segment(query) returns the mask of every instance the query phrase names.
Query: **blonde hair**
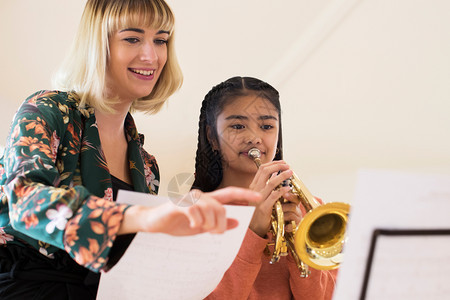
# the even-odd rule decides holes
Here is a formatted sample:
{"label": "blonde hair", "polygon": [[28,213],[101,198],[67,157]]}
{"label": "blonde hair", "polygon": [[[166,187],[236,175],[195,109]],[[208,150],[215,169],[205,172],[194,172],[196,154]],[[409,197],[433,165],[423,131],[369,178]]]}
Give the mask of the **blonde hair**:
{"label": "blonde hair", "polygon": [[74,42],[65,60],[53,79],[53,83],[57,89],[76,92],[80,97],[80,106],[88,105],[97,109],[108,112],[113,112],[111,105],[115,103],[117,99],[107,99],[105,81],[109,52],[109,40],[111,35],[122,28],[143,26],[169,31],[169,37],[167,47],[167,61],[156,84],[149,95],[135,100],[131,106],[131,110],[137,110],[149,113],[155,113],[159,111],[167,99],[171,95],[181,87],[183,80],[183,76],[176,57],[174,47],[174,16],[170,8],[164,0],[88,0],[86,4]]}

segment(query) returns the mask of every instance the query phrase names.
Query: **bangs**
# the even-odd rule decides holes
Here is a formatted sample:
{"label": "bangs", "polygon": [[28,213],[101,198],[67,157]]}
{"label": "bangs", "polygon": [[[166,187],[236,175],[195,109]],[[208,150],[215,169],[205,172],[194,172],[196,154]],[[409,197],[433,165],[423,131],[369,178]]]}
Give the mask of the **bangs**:
{"label": "bangs", "polygon": [[108,36],[124,28],[134,28],[149,27],[155,29],[167,31],[172,34],[174,26],[174,16],[171,10],[165,2],[156,0],[124,0],[120,1],[113,1],[109,16],[107,16]]}

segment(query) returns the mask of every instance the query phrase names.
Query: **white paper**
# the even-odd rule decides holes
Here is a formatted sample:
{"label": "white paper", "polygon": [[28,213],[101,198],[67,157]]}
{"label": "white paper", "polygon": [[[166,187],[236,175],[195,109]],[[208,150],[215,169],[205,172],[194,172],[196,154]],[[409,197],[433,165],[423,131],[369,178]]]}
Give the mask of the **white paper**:
{"label": "white paper", "polygon": [[449,297],[450,293],[450,286],[448,283],[450,271],[450,257],[449,253],[450,245],[450,233],[449,235],[405,236],[386,236],[380,235],[377,239],[366,295],[366,300],[375,300],[379,299],[388,300],[409,299],[407,300],[422,299],[444,299]]}
{"label": "white paper", "polygon": [[[450,176],[442,175],[412,174],[391,171],[368,170],[359,172],[355,196],[352,204],[349,218],[348,231],[349,239],[344,250],[344,261],[340,268],[337,284],[333,300],[346,300],[359,299],[361,291],[373,230],[378,229],[399,229],[416,230],[450,229]],[[420,257],[428,253],[430,263],[435,253],[443,263],[448,263],[450,256],[448,240],[436,238],[432,240],[438,244],[431,247],[425,242],[417,242],[417,238],[423,240],[423,237],[417,237],[407,242],[389,240],[383,236],[372,266],[374,273],[371,273],[368,291],[372,297],[367,299],[389,299],[388,295],[398,294],[395,299],[417,299],[413,289],[405,289],[409,284],[410,276],[395,276],[393,284],[389,284],[389,289],[379,289],[383,281],[387,280],[390,274],[401,273],[403,268],[410,268],[397,256],[404,252],[405,259],[418,266],[428,263]],[[443,289],[435,289],[436,283],[448,282],[450,278],[450,272],[441,273],[437,268],[434,272],[430,272],[428,278],[421,283],[428,294],[427,299],[448,299],[448,293],[441,293]],[[437,252],[436,247],[442,247],[448,251]],[[397,263],[388,263],[394,259]],[[409,245],[414,248],[406,250]],[[393,253],[393,249],[397,249],[397,253]],[[384,270],[379,269],[382,264]]]}
{"label": "white paper", "polygon": [[[102,299],[193,299],[197,300],[205,297],[216,287],[236,256],[244,237],[255,207],[245,206],[226,206],[227,216],[239,220],[239,226],[222,234],[212,234],[208,233],[184,237],[176,237],[164,234],[138,233],[122,258],[109,272],[102,274],[97,298]],[[136,204],[157,205],[170,200],[145,194],[125,191],[119,191],[118,200],[127,199],[125,203]]]}

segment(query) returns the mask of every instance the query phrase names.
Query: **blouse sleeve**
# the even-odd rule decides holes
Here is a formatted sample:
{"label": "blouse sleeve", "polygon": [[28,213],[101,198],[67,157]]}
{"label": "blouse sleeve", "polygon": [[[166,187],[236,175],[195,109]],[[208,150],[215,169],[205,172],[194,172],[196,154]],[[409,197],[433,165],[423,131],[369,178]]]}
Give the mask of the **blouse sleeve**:
{"label": "blouse sleeve", "polygon": [[219,284],[216,288],[206,299],[247,299],[252,290],[254,283],[261,268],[263,251],[269,240],[260,237],[250,229],[247,229],[242,245],[233,263],[227,271]]}
{"label": "blouse sleeve", "polygon": [[[64,188],[57,188],[64,175],[59,173],[56,163],[61,138],[67,131],[71,131],[72,124],[65,124],[64,116],[59,103],[49,98],[43,99],[38,95],[28,99],[19,109],[14,119],[5,153],[5,161],[6,182],[3,187],[8,199],[10,221],[13,228],[17,231],[27,236],[65,250],[80,264],[92,270],[97,271],[103,267],[106,261],[108,253],[116,236],[127,205],[120,205],[92,195],[81,185]],[[74,134],[72,129],[73,138],[69,145],[75,150],[80,148],[80,138]]]}

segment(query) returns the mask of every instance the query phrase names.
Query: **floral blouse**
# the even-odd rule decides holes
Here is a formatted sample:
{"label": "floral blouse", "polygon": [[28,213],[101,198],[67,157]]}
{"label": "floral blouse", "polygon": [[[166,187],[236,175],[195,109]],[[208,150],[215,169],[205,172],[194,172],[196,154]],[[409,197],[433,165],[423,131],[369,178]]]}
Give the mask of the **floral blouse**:
{"label": "floral blouse", "polygon": [[[111,178],[101,146],[93,108],[89,107],[80,108],[78,94],[55,91],[40,91],[29,97],[20,107],[14,118],[4,154],[0,159],[0,244],[14,244],[34,248],[47,257],[53,258],[56,251],[64,250],[80,265],[97,272],[105,267],[109,252],[115,239],[125,211],[130,206],[113,202]],[[157,194],[159,182],[159,171],[155,158],[147,153],[143,148],[143,136],[138,134],[132,116],[128,114],[125,124],[131,178],[135,191]]]}

